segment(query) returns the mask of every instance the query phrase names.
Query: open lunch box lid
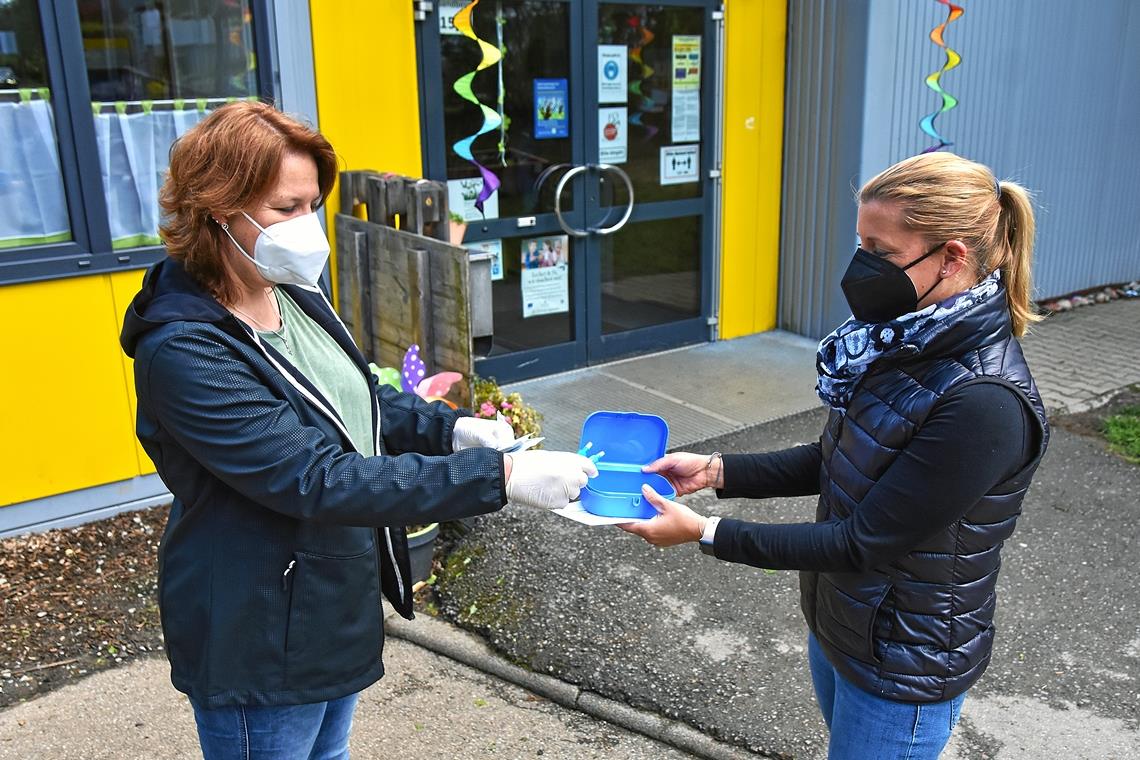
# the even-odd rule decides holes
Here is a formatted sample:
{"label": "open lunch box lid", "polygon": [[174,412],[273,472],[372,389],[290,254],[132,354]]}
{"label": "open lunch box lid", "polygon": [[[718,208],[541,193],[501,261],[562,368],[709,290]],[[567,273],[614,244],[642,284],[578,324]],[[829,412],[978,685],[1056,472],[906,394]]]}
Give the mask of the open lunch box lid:
{"label": "open lunch box lid", "polygon": [[665,420],[655,415],[626,412],[600,411],[590,415],[583,424],[579,448],[592,443],[587,455],[604,452],[604,456],[596,462],[600,474],[589,481],[581,493],[581,504],[587,512],[610,517],[650,518],[656,515],[656,510],[642,497],[641,486],[647,483],[665,498],[673,499],[676,494],[670,483],[660,475],[641,473],[641,467],[665,455],[668,439],[668,426]]}

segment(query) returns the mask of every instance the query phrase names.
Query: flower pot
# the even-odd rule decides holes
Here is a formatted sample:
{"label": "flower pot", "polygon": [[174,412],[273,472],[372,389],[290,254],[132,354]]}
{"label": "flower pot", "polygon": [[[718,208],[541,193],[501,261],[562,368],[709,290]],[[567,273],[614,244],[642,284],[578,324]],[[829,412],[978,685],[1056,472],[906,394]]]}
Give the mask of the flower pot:
{"label": "flower pot", "polygon": [[433,523],[407,536],[412,577],[412,584],[427,580],[432,575],[432,564],[434,548],[434,541],[439,533],[439,523]]}
{"label": "flower pot", "polygon": [[467,226],[467,222],[457,222],[454,220],[449,220],[449,240],[452,245],[458,246],[462,244]]}

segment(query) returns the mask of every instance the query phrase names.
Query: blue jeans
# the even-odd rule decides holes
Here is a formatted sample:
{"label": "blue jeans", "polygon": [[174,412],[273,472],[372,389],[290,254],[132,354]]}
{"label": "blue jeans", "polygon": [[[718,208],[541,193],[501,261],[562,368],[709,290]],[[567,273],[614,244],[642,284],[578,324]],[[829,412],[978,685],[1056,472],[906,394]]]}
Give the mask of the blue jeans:
{"label": "blue jeans", "polygon": [[815,691],[824,719],[830,731],[828,760],[936,760],[949,740],[952,731],[958,721],[965,694],[940,703],[908,703],[894,701],[873,695],[844,679],[829,662],[814,635],[809,633],[808,646],[809,662]]}
{"label": "blue jeans", "polygon": [[192,701],[204,760],[348,760],[348,736],[358,693],[335,700],[311,704],[282,706],[232,706],[210,709],[204,708]]}

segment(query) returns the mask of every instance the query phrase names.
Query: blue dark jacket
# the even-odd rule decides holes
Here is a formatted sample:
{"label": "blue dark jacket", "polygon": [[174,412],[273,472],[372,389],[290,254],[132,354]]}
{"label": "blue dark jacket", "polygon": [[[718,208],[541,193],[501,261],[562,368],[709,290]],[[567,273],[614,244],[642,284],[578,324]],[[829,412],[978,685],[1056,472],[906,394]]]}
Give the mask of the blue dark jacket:
{"label": "blue dark jacket", "polygon": [[492,512],[506,503],[502,455],[481,447],[451,454],[452,431],[459,413],[372,382],[367,363],[322,294],[286,286],[292,299],[341,345],[373,387],[373,419],[378,457],[357,454],[337,413],[308,379],[198,286],[177,261],[166,259],[152,267],[127,312],[120,343],[135,362],[138,437],[175,499],[159,551],[159,604],[173,684],[204,706],[301,704],[338,698],[362,689],[382,677],[382,592],[404,617],[413,616],[405,526]]}
{"label": "blue dark jacket", "polygon": [[724,519],[715,530],[715,556],[762,567],[800,570],[802,612],[829,660],[845,678],[873,694],[904,702],[935,702],[959,696],[979,678],[989,662],[995,630],[993,620],[1002,543],[1013,533],[1022,502],[1049,439],[1042,404],[1011,326],[1005,297],[995,297],[969,310],[921,349],[901,343],[888,351],[862,376],[846,409],[832,410],[819,442],[767,454],[730,455],[724,458],[726,488],[719,495],[759,498],[819,493],[815,524],[763,524]]}
{"label": "blue dark jacket", "polygon": [[862,380],[844,414],[833,409],[822,436],[821,492],[816,521],[842,520],[859,508],[860,500],[901,453],[943,396],[966,383],[1002,383],[1019,397],[1039,432],[1035,454],[1016,472],[966,509],[962,518],[933,535],[894,561],[858,573],[806,572],[801,574],[802,609],[829,660],[845,677],[872,693],[904,702],[944,701],[965,692],[981,675],[989,663],[995,629],[993,619],[1002,544],[1012,534],[1025,495],[1049,439],[1044,408],[1017,340],[1013,338],[1005,298],[993,298],[969,311],[960,321],[920,352],[904,351],[875,364]]}

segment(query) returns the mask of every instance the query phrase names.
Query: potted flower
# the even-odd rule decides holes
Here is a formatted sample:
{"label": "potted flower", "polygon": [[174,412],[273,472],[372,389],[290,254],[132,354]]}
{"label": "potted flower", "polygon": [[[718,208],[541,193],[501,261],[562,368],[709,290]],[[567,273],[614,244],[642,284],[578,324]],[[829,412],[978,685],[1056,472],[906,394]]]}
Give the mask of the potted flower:
{"label": "potted flower", "polygon": [[434,542],[439,533],[439,522],[434,522],[426,525],[415,525],[407,527],[407,537],[413,585],[425,581],[431,576],[434,548]]}
{"label": "potted flower", "polygon": [[[516,391],[506,395],[494,379],[475,378],[473,386],[473,413],[479,418],[494,419],[500,414],[512,427],[516,438],[529,433],[536,436],[540,434],[542,415],[532,407],[525,403]],[[407,528],[413,587],[417,590],[432,578],[433,557],[435,540],[440,534],[439,522],[426,525],[414,525]],[[473,528],[476,518],[461,518],[458,522],[464,532]]]}
{"label": "potted flower", "polygon": [[452,245],[458,246],[462,244],[467,226],[467,222],[462,215],[454,211],[449,211],[449,240]]}
{"label": "potted flower", "polygon": [[505,394],[501,388],[493,378],[476,378],[474,382],[472,407],[475,416],[493,420],[499,413],[512,427],[517,438],[527,434],[538,436],[541,432],[541,422],[543,415],[523,401],[519,393],[515,392]]}

